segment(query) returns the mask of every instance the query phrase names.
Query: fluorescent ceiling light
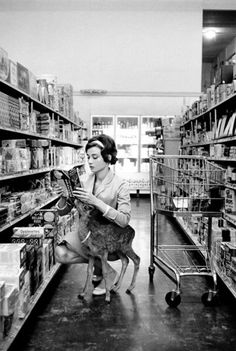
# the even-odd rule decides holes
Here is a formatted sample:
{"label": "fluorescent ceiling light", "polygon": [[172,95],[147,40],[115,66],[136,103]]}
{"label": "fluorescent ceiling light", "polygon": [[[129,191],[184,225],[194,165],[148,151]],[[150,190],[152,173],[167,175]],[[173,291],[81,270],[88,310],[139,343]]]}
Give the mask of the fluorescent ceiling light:
{"label": "fluorescent ceiling light", "polygon": [[210,29],[205,29],[203,32],[204,37],[207,39],[211,40],[216,38],[216,31],[213,29],[212,29],[208,28]]}

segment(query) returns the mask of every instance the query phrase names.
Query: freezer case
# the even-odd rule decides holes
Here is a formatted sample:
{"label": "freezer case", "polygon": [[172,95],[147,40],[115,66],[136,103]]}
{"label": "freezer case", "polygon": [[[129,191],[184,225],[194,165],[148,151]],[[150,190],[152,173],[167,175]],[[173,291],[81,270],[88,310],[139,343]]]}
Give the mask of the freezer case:
{"label": "freezer case", "polygon": [[116,165],[116,172],[121,174],[121,172],[124,177],[126,173],[130,175],[137,173],[139,166],[138,162],[139,158],[139,116],[117,116],[116,121],[116,141],[118,152],[118,161]]}
{"label": "freezer case", "polygon": [[115,138],[115,133],[114,116],[112,115],[92,115],[91,118],[91,135],[94,136],[102,134],[106,134],[112,137],[113,138]]}

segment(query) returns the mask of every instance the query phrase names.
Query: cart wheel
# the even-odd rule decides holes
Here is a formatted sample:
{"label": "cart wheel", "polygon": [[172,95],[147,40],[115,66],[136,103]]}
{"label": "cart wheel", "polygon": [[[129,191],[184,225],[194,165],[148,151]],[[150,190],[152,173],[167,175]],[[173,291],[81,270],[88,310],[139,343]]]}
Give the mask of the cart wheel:
{"label": "cart wheel", "polygon": [[181,298],[180,294],[175,291],[171,291],[166,294],[165,299],[167,303],[170,307],[176,307],[180,304],[181,300]]}
{"label": "cart wheel", "polygon": [[153,278],[155,270],[155,267],[151,266],[149,266],[149,277],[151,284],[153,282]]}
{"label": "cart wheel", "polygon": [[218,303],[218,298],[217,293],[210,290],[209,291],[204,293],[201,298],[202,302],[205,306],[211,306],[209,307],[213,306],[212,307],[217,305]]}

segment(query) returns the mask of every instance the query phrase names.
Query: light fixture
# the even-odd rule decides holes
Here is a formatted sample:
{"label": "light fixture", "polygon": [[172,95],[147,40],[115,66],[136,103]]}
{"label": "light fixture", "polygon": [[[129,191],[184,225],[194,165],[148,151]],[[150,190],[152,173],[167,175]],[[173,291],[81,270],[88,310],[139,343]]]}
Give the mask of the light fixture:
{"label": "light fixture", "polygon": [[215,29],[209,28],[204,30],[203,29],[203,34],[206,39],[211,40],[215,39],[216,37],[216,33]]}
{"label": "light fixture", "polygon": [[107,94],[107,91],[106,90],[96,89],[83,89],[79,91],[81,92],[80,93],[83,95],[103,95]]}

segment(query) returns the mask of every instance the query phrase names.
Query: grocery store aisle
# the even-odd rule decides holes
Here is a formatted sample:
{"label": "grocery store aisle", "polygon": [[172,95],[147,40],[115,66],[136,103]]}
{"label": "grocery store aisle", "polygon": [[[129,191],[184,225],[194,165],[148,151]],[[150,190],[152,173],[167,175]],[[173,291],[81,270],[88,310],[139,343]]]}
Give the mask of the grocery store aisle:
{"label": "grocery store aisle", "polygon": [[[132,261],[129,266],[121,289],[116,295],[112,294],[112,301],[108,306],[105,302],[104,297],[88,298],[86,303],[76,297],[83,287],[87,265],[73,265],[64,270],[53,283],[46,295],[44,301],[37,310],[25,329],[21,339],[16,341],[14,350],[35,351],[43,350],[58,351],[96,351],[144,351],[180,350],[184,351],[229,350],[236,350],[236,325],[235,302],[227,291],[220,286],[220,303],[218,307],[204,307],[201,302],[201,295],[206,289],[207,283],[204,277],[186,278],[182,283],[182,301],[178,308],[169,308],[165,301],[165,294],[175,286],[170,279],[157,268],[154,277],[154,283],[150,285],[148,272],[149,260],[150,207],[148,198],[132,198],[132,224],[136,230],[136,236],[134,244],[135,249],[141,257],[141,266],[135,289],[131,295],[127,295],[125,291],[130,281],[133,268]],[[173,240],[183,244],[183,239],[175,223],[168,220],[161,216],[161,234],[167,243]],[[120,261],[112,265],[116,268],[120,267]]]}

